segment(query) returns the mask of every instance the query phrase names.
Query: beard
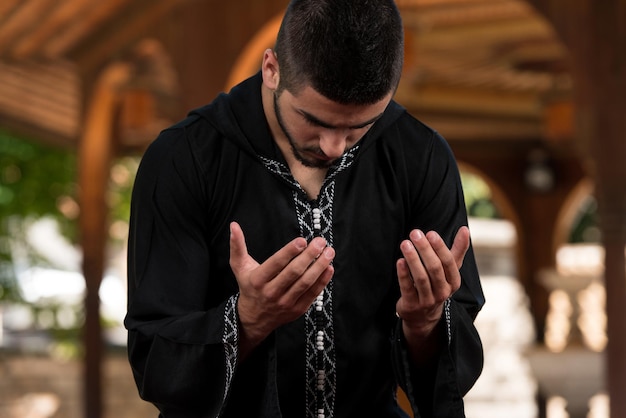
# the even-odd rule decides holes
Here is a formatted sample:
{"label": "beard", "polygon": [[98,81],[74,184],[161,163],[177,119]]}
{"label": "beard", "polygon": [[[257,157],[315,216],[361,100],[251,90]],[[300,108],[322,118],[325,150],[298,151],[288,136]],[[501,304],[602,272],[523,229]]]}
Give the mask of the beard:
{"label": "beard", "polygon": [[277,121],[283,133],[289,142],[292,153],[296,160],[306,167],[321,169],[331,167],[336,160],[330,160],[310,158],[305,157],[304,153],[315,154],[322,156],[324,156],[323,151],[318,147],[298,147],[293,137],[286,128],[278,102],[278,97],[276,93],[274,93],[274,109]]}

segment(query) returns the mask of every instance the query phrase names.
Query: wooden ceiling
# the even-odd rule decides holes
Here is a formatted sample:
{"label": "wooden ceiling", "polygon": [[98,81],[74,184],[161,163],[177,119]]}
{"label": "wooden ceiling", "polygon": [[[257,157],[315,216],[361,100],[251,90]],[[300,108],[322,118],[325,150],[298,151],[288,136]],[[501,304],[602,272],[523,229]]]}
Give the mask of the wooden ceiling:
{"label": "wooden ceiling", "polygon": [[129,41],[134,39],[184,0],[1,0],[0,5],[0,128],[9,129],[42,141],[65,145],[76,144],[80,131],[82,104],[81,75],[101,65],[124,49]]}
{"label": "wooden ceiling", "polygon": [[[407,37],[406,72],[396,98],[449,137],[460,139],[483,138],[487,139],[534,138],[541,135],[545,104],[569,94],[571,83],[566,64],[566,54],[547,24],[522,0],[396,0],[403,14]],[[74,144],[79,137],[82,100],[81,75],[102,65],[174,8],[190,0],[1,0],[0,5],[0,127],[59,144]]]}
{"label": "wooden ceiling", "polygon": [[571,90],[571,78],[568,72],[566,51],[556,38],[550,26],[523,0],[399,0],[407,33],[407,48],[408,64],[397,98],[406,106],[444,133],[447,138],[497,140],[538,138],[544,134],[545,109],[553,101],[566,99]]}

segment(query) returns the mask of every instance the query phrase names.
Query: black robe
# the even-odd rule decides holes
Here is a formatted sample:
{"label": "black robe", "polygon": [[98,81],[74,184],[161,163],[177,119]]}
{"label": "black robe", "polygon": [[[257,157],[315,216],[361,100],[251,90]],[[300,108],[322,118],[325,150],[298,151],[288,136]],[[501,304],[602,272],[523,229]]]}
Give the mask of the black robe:
{"label": "black robe", "polygon": [[[408,395],[416,417],[464,417],[462,398],[480,375],[483,363],[481,343],[473,322],[484,301],[472,250],[468,251],[461,270],[462,286],[445,305],[442,339],[444,349],[429,368],[417,370],[411,367],[394,307],[400,295],[394,263],[401,257],[399,246],[411,229],[436,230],[450,246],[459,226],[468,225],[456,160],[443,138],[392,101],[383,115],[356,146],[351,149],[329,171],[318,199],[311,201],[293,178],[270,134],[261,103],[261,78],[259,73],[160,134],[144,154],[136,179],[131,210],[128,269],[129,299],[125,325],[129,332],[129,358],[141,398],[154,403],[164,417],[401,417],[406,416],[397,405],[395,396],[398,383]],[[236,221],[242,226],[250,254],[261,263],[294,237],[322,235],[336,251],[333,279],[319,300],[303,317],[274,331],[241,365],[237,361],[238,326],[236,309],[238,286],[229,265],[229,222]]]}

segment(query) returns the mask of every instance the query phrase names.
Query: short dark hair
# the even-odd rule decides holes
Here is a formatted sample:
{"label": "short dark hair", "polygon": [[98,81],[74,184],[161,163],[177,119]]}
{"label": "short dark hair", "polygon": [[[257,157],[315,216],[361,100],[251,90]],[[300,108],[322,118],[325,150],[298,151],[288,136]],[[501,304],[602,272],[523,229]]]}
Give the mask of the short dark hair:
{"label": "short dark hair", "polygon": [[295,94],[302,88],[309,85],[319,93],[333,101],[345,104],[373,104],[397,88],[402,70],[404,50],[402,21],[398,10],[393,0],[292,0],[288,7],[278,34],[275,50],[280,69],[279,92],[286,89]]}

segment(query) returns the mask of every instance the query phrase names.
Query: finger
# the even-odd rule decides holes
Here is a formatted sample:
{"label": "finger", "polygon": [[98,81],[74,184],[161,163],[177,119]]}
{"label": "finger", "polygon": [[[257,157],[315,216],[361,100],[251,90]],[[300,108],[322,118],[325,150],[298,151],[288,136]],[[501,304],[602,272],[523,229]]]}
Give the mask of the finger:
{"label": "finger", "polygon": [[[271,285],[281,286],[280,290],[284,292],[287,298],[294,299],[299,299],[313,288],[316,288],[316,284],[324,274],[328,274],[327,271],[331,265],[335,255],[334,249],[330,247],[326,247],[318,257],[312,262],[308,266],[305,271],[298,275],[300,267],[296,267],[291,271],[295,278],[290,282],[289,278],[279,278]],[[294,265],[300,260],[294,260]],[[304,258],[304,253],[299,257]],[[288,265],[288,270],[292,267]]]}
{"label": "finger", "polygon": [[455,291],[460,287],[460,277],[459,268],[453,254],[449,249],[441,237],[435,231],[430,231],[427,235],[427,239],[431,246],[439,261],[438,266],[440,266],[443,276],[437,276],[439,270],[431,276],[433,287],[437,289],[434,293],[438,294],[440,299],[449,297]]}
{"label": "finger", "polygon": [[264,262],[261,266],[249,255],[246,244],[244,235],[242,230],[238,223],[232,221],[231,225],[230,246],[230,262],[234,272],[237,273],[241,271],[259,267],[256,277],[263,281],[268,281],[272,279],[281,272],[284,267],[296,256],[302,252],[306,247],[306,240],[300,237],[296,238],[279,250]]}
{"label": "finger", "polygon": [[[296,258],[300,256],[303,252],[307,251],[307,243],[305,239],[301,237],[298,237],[293,240],[280,249],[265,261],[262,264],[259,269],[261,274],[269,280],[273,280]],[[310,263],[314,257],[309,257]]]}
{"label": "finger", "polygon": [[417,301],[417,294],[413,280],[413,279],[410,273],[408,264],[405,258],[401,258],[396,263],[396,268],[401,297],[406,299],[410,302],[412,300]]}
{"label": "finger", "polygon": [[329,266],[333,259],[335,254],[334,250],[330,247],[326,247],[326,241],[322,238],[315,238],[307,247],[307,248],[289,262],[276,277],[272,282],[268,290],[270,295],[277,297],[288,292],[291,287],[298,283],[300,285],[294,289],[288,297],[297,298],[307,289],[308,289],[324,270]]}
{"label": "finger", "polygon": [[312,285],[308,287],[305,291],[300,293],[296,303],[297,307],[301,312],[305,312],[314,302],[319,294],[323,291],[331,280],[334,274],[334,268],[332,265],[328,265],[321,274],[317,276]]}
{"label": "finger", "polygon": [[[418,298],[420,302],[425,303],[430,300],[432,296],[432,292],[429,274],[425,265],[424,259],[419,251],[416,247],[415,243],[408,240],[406,240],[401,243],[401,250],[404,256]],[[423,237],[419,231],[416,239],[420,241],[426,241],[425,245],[429,247],[427,242]],[[425,246],[423,242],[419,245],[425,248]]]}
{"label": "finger", "polygon": [[229,242],[230,248],[230,257],[229,262],[231,267],[235,273],[243,269],[246,264],[250,263],[250,258],[248,253],[244,235],[240,225],[236,222],[231,222],[230,227],[230,238]]}
{"label": "finger", "polygon": [[451,248],[451,252],[453,256],[458,269],[461,269],[465,255],[469,249],[470,241],[470,235],[469,228],[465,226],[462,226],[457,233],[455,239]]}

